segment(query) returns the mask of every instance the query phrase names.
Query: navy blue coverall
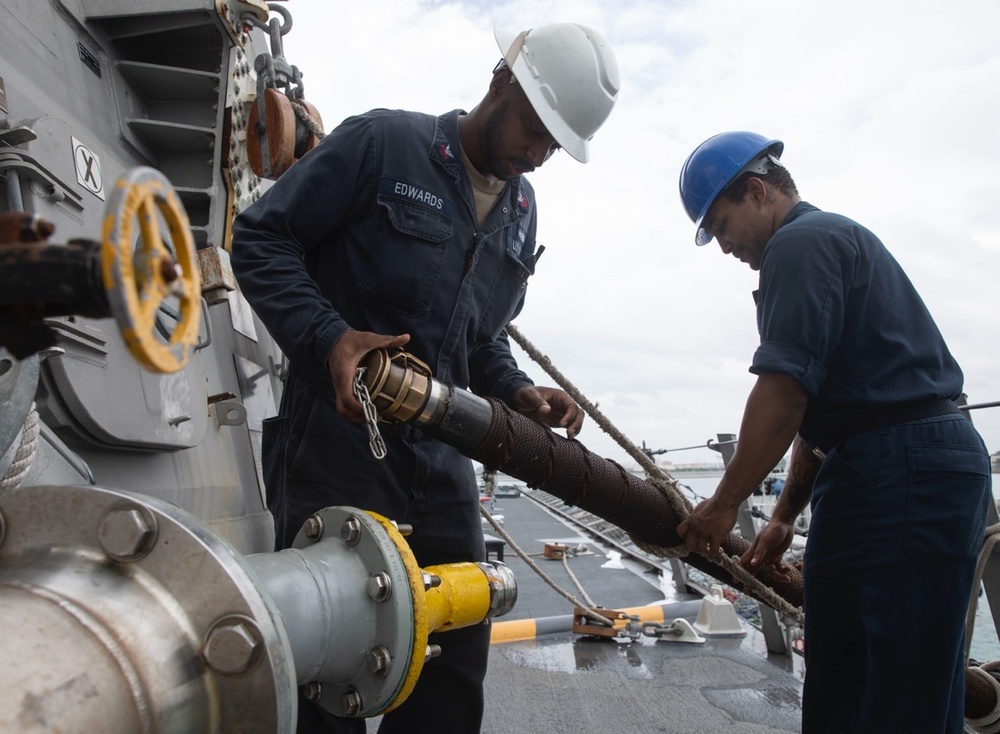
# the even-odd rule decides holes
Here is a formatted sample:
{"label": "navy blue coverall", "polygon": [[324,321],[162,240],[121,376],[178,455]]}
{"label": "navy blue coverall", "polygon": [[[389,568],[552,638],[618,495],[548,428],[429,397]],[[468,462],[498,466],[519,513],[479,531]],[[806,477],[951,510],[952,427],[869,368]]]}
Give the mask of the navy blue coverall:
{"label": "navy blue coverall", "polygon": [[[533,383],[515,364],[505,329],[522,307],[528,278],[534,271],[536,216],[533,189],[521,176],[510,181],[483,225],[478,227],[472,188],[460,156],[457,110],[438,117],[403,111],[376,110],[348,119],[284,174],[266,194],[235,220],[231,262],[242,291],[290,361],[278,417],[265,421],[263,457],[268,504],[277,525],[276,548],[288,547],[310,513],[331,505],[356,506],[414,526],[408,541],[420,566],[486,559],[476,481],[471,462],[453,448],[405,425],[382,426],[389,456],[382,462],[372,458],[366,428],[338,416],[327,360],[336,341],[349,329],[388,335],[411,334],[406,350],[429,365],[436,379],[512,405],[514,392]],[[440,635],[441,655],[429,661],[408,701],[383,718],[380,732],[427,731],[462,734],[479,731],[483,708],[482,683],[487,665],[489,626],[485,624]],[[300,698],[299,732],[364,732],[364,722],[336,719]]]}
{"label": "navy blue coverall", "polygon": [[806,673],[803,700],[803,733],[962,732],[965,669],[964,625],[991,495],[990,458],[979,434],[951,402],[962,393],[963,375],[923,302],[900,266],[875,235],[854,221],[801,202],[793,208],[764,249],[756,298],[761,341],[750,372],[792,375],[810,396],[800,436],[826,454],[813,486],[811,522],[804,560]]}

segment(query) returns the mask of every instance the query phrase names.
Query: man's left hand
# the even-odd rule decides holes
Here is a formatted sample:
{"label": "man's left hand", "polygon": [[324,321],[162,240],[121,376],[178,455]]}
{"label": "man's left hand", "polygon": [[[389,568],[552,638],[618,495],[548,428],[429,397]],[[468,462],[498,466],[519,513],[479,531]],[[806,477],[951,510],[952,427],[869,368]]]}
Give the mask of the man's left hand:
{"label": "man's left hand", "polygon": [[584,412],[568,394],[556,388],[537,386],[527,386],[518,390],[514,396],[515,407],[520,413],[529,417],[541,424],[554,428],[565,428],[567,437],[572,439],[579,433],[585,416]]}

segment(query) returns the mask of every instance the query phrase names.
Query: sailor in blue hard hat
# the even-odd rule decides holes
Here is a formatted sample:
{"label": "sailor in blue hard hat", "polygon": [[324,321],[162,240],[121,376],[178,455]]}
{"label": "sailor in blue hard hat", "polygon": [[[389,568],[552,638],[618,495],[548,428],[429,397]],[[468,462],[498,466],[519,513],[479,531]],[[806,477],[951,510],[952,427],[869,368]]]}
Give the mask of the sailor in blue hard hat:
{"label": "sailor in blue hard hat", "polygon": [[791,447],[786,483],[766,525],[760,529],[739,562],[750,571],[787,581],[784,555],[793,541],[796,517],[809,505],[812,511],[803,563],[806,673],[802,703],[802,734],[868,734],[872,732],[928,732],[958,734],[963,730],[966,661],[964,630],[970,599],[974,600],[976,563],[992,498],[988,454],[978,433],[955,404],[963,389],[963,373],[913,284],[878,237],[858,222],[804,202],[781,159],[782,141],[739,130],[710,137],[687,158],[680,176],[680,194],[700,246],[716,238],[723,253],[732,255],[760,273],[754,296],[760,342],[748,370],[758,377],[747,399],[736,449],[713,496],[697,505],[676,529],[689,551],[719,557],[722,539],[734,528],[740,508]]}
{"label": "sailor in blue hard hat", "polygon": [[737,185],[743,178],[755,175],[762,176],[782,167],[780,159],[784,147],[782,141],[768,138],[752,132],[737,131],[718,134],[703,142],[687,159],[682,169],[679,182],[681,198],[688,215],[697,227],[695,241],[698,246],[709,244],[715,235],[705,225],[709,210],[724,192],[728,192],[727,198],[740,200],[742,191]]}

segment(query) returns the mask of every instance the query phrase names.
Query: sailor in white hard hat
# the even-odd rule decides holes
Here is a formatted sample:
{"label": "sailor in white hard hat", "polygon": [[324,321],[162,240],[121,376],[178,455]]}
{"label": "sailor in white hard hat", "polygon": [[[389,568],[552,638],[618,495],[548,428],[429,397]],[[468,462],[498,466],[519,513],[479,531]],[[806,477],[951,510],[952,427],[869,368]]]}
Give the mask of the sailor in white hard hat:
{"label": "sailor in white hard hat", "polygon": [[[495,32],[504,59],[494,70],[486,95],[471,111],[454,110],[437,117],[411,111],[379,109],[347,119],[288,169],[258,201],[236,218],[231,262],[244,294],[290,361],[278,417],[264,421],[263,466],[269,508],[275,516],[278,549],[290,546],[309,515],[332,504],[360,507],[413,527],[407,540],[420,566],[487,560],[472,463],[455,449],[404,424],[382,425],[385,458],[373,458],[363,407],[353,389],[360,361],[374,348],[401,347],[428,366],[437,380],[494,399],[573,438],[583,423],[583,411],[563,390],[536,385],[516,366],[505,328],[523,307],[527,284],[543,248],[536,243],[535,193],[525,176],[561,147],[580,162],[589,160],[589,143],[614,106],[620,84],[615,58],[604,38],[586,26],[561,22],[517,33]],[[426,662],[408,698],[382,717],[380,732],[476,733],[481,726],[490,626],[476,625],[429,637],[442,653]],[[365,732],[364,720],[344,717],[337,696],[299,703],[299,732]],[[392,661],[400,671],[409,663]]]}
{"label": "sailor in white hard hat", "polygon": [[620,87],[617,64],[610,48],[601,35],[586,26],[570,23],[559,23],[515,33],[496,28],[495,37],[504,56],[494,69],[494,78],[483,101],[459,122],[463,149],[476,170],[500,182],[531,171],[540,166],[559,148],[581,162],[589,161],[589,142],[611,113]]}

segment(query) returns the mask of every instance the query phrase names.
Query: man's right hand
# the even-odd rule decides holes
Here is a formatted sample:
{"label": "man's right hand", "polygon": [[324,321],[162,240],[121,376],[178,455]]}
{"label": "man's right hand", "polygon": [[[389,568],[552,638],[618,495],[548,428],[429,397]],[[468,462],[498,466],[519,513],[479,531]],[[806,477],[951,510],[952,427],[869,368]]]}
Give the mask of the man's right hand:
{"label": "man's right hand", "polygon": [[328,359],[328,364],[336,396],[337,411],[343,417],[353,422],[359,423],[364,422],[364,414],[361,404],[355,396],[353,387],[358,367],[363,358],[371,351],[381,348],[387,349],[404,346],[410,339],[409,334],[390,336],[360,331],[350,330],[345,332],[335,345]]}

